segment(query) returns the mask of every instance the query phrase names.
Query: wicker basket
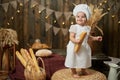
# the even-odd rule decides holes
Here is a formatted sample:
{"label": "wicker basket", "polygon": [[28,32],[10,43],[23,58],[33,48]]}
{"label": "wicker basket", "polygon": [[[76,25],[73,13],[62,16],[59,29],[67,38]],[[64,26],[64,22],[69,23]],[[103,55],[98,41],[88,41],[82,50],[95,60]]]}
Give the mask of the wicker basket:
{"label": "wicker basket", "polygon": [[74,78],[71,73],[71,70],[69,69],[62,69],[57,71],[52,75],[51,80],[107,80],[105,75],[100,72],[90,69],[87,69],[87,72],[91,73],[88,75],[82,75],[78,78]]}
{"label": "wicker basket", "polygon": [[[46,80],[46,75],[44,62],[43,62],[42,58],[39,57],[38,60],[39,58],[42,62],[43,67],[40,67],[40,72],[39,72],[35,70],[35,66],[30,64],[32,64],[32,61],[28,61],[26,68],[24,71],[25,80]],[[29,68],[28,69],[28,67],[29,67]]]}

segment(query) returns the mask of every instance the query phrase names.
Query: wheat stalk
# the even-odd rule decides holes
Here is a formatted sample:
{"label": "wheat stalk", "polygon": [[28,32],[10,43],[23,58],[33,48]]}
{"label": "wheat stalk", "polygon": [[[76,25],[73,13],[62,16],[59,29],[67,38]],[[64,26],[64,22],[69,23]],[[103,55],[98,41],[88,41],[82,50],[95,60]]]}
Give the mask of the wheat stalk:
{"label": "wheat stalk", "polygon": [[92,14],[90,18],[87,23],[87,25],[88,25],[92,28],[96,28],[101,32],[102,36],[103,34],[102,28],[101,30],[97,25],[98,23],[104,15],[106,15],[108,12],[103,13],[103,9],[95,5],[90,4],[89,6],[91,10]]}
{"label": "wheat stalk", "polygon": [[11,29],[5,29],[1,28],[0,31],[0,45],[1,47],[5,47],[6,45],[11,46],[15,44],[19,45],[18,44],[17,33],[15,30]]}

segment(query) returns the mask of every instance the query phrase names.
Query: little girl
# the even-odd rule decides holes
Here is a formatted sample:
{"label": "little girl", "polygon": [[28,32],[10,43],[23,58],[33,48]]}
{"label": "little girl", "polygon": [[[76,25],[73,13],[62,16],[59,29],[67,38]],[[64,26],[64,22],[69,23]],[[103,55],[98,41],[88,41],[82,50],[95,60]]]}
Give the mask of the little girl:
{"label": "little girl", "polygon": [[[84,74],[89,74],[86,72],[86,68],[92,67],[91,66],[91,49],[88,43],[87,43],[89,38],[90,39],[91,39],[95,41],[102,41],[102,37],[100,36],[95,36],[97,37],[90,36],[91,27],[87,25],[86,24],[87,20],[90,18],[91,14],[89,6],[85,4],[79,4],[78,6],[77,4],[73,10],[73,15],[75,16],[76,24],[70,26],[69,33],[70,31],[70,40],[67,46],[67,53],[65,62],[65,66],[71,69],[73,77],[79,77],[81,76],[77,73],[76,68],[81,68],[81,73]],[[87,34],[84,39],[82,43],[79,39],[79,37],[82,32],[87,32]],[[75,44],[82,44],[78,52],[76,53],[74,50]]]}

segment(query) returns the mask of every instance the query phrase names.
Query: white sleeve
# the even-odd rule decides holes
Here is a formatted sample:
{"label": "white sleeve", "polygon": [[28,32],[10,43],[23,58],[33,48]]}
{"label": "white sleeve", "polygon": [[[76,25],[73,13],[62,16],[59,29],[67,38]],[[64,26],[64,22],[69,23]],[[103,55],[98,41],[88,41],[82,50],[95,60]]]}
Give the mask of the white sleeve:
{"label": "white sleeve", "polygon": [[75,25],[71,25],[69,31],[69,32],[73,32],[76,33],[76,26]]}

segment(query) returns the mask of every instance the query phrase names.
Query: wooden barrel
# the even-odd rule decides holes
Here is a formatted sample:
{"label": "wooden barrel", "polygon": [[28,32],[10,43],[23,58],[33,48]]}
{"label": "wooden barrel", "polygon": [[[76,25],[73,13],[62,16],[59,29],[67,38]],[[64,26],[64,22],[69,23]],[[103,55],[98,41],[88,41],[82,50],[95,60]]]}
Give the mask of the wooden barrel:
{"label": "wooden barrel", "polygon": [[8,71],[2,71],[1,69],[0,74],[0,80],[6,80],[8,77]]}
{"label": "wooden barrel", "polygon": [[71,74],[71,70],[69,69],[62,69],[57,71],[52,75],[51,80],[107,80],[105,75],[102,73],[98,71],[90,69],[87,69],[87,72],[91,73],[88,75],[82,75],[78,78],[74,78]]}

